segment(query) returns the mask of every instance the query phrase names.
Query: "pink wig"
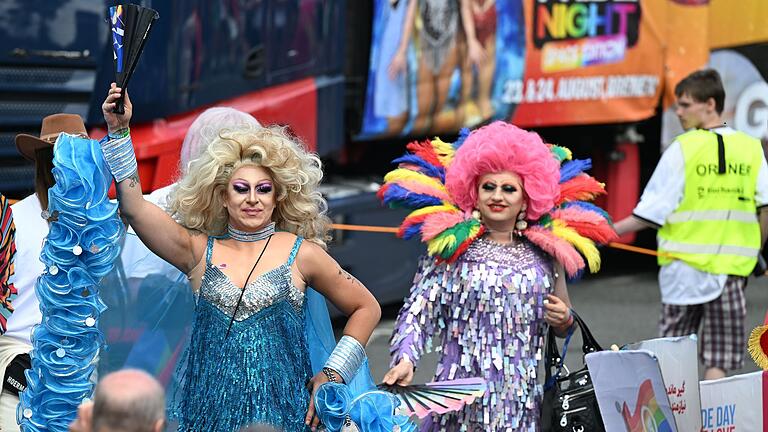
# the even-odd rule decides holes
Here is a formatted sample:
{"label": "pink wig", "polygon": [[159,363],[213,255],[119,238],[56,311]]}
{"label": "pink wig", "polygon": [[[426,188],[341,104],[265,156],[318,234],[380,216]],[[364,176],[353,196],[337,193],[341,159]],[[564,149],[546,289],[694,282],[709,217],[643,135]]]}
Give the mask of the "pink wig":
{"label": "pink wig", "polygon": [[446,187],[458,206],[463,210],[468,212],[476,208],[479,178],[486,174],[507,171],[512,172],[521,177],[528,206],[527,219],[536,220],[551,210],[559,196],[559,164],[537,133],[529,132],[504,122],[497,121],[473,131],[455,153],[455,157],[446,172]]}

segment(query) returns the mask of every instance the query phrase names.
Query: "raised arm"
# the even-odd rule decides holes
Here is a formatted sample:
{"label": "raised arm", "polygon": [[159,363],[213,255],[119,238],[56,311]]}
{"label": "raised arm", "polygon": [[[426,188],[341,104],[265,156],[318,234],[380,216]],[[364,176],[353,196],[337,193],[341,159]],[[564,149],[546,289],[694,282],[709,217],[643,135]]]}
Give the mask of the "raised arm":
{"label": "raised arm", "polygon": [[124,101],[125,114],[119,115],[112,112],[116,101],[120,96],[122,90],[113,83],[102,106],[103,113],[108,129],[108,134],[101,142],[103,152],[116,182],[120,213],[133,228],[144,244],[153,252],[185,273],[189,273],[199,261],[203,250],[205,240],[195,232],[189,231],[176,222],[164,211],[152,203],[144,200],[131,139],[128,128],[132,114],[132,105],[126,92]]}

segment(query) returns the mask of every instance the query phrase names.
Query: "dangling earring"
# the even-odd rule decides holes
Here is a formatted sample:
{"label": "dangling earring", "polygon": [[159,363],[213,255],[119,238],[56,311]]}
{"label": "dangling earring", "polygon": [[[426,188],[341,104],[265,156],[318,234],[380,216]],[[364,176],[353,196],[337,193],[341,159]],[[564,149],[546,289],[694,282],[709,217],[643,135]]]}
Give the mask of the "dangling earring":
{"label": "dangling earring", "polygon": [[478,209],[474,209],[471,213],[472,217],[477,220],[477,221],[482,222],[482,216],[479,210]]}
{"label": "dangling earring", "polygon": [[527,215],[526,212],[527,208],[527,204],[524,203],[522,206],[520,211],[517,216],[517,222],[515,223],[515,227],[517,231],[521,231],[525,230],[528,226],[527,222],[525,219]]}

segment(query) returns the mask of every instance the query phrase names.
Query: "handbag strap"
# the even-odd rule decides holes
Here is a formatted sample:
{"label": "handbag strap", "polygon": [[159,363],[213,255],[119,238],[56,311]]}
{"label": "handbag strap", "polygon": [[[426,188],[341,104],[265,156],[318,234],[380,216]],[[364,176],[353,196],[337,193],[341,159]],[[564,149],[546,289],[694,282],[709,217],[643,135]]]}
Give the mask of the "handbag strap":
{"label": "handbag strap", "polygon": [[583,342],[582,348],[585,355],[591,352],[602,351],[603,349],[596,340],[587,326],[578,314],[573,311],[571,311],[573,315],[574,319],[579,325],[582,334]]}
{"label": "handbag strap", "polygon": [[[572,325],[569,329],[563,349],[562,356],[558,351],[554,329],[550,326],[547,337],[545,359],[545,375],[546,373],[545,383],[549,383],[553,376],[556,377],[560,372],[564,363],[567,352],[567,346],[570,339],[575,330],[575,325]],[[571,309],[571,313],[574,318],[574,324],[578,325],[579,329],[581,330],[583,343],[582,348],[584,354],[603,350],[596,340],[587,326],[577,313]],[[554,368],[556,371],[554,375],[551,373]]]}
{"label": "handbag strap", "polygon": [[[549,334],[547,339],[548,349],[545,363],[546,374],[544,386],[544,392],[554,385],[555,378],[559,375],[562,369],[570,340],[573,335],[575,330],[575,326],[571,325],[568,330],[563,345],[562,354],[558,357],[556,343],[554,343],[554,338],[550,338]],[[555,356],[551,356],[549,352],[549,343],[555,344],[552,350],[554,350]],[[555,365],[550,367],[550,359],[554,360]],[[554,367],[556,370],[554,376],[551,372]]]}

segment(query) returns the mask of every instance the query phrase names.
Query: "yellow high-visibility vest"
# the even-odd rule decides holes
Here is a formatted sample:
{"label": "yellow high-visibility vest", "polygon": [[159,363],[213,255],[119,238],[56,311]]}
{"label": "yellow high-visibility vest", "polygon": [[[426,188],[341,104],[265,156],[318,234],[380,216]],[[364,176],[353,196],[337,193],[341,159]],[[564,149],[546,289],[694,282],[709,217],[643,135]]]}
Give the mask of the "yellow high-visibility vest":
{"label": "yellow high-visibility vest", "polygon": [[658,232],[658,249],[674,258],[659,256],[658,263],[665,266],[675,259],[679,259],[697,269],[711,273],[747,276],[753,271],[761,246],[761,234],[756,211],[755,194],[758,173],[764,156],[760,141],[745,134],[738,132],[723,136],[707,130],[694,130],[681,135],[677,139],[683,151],[685,166],[685,185],[683,199]]}

